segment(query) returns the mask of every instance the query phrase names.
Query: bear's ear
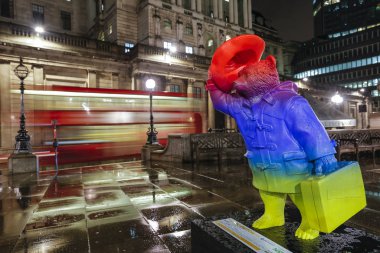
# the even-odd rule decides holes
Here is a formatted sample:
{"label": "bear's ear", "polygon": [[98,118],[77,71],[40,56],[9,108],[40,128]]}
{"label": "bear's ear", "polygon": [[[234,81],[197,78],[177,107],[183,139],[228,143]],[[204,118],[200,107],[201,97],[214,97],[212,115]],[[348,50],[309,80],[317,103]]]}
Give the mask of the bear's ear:
{"label": "bear's ear", "polygon": [[270,55],[266,57],[266,61],[267,60],[276,67],[276,60],[274,56]]}

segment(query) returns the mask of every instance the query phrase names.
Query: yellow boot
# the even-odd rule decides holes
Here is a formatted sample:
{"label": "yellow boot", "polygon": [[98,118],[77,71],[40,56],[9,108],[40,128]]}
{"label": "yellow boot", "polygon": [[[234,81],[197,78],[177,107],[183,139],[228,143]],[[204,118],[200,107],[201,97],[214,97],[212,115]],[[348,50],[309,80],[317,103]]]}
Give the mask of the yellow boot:
{"label": "yellow boot", "polygon": [[289,196],[293,202],[297,207],[299,210],[301,214],[302,219],[301,224],[297,230],[296,231],[295,236],[301,239],[306,239],[308,240],[317,238],[319,235],[319,231],[312,228],[310,226],[308,222],[303,202],[300,193],[296,193],[298,194],[289,194]]}
{"label": "yellow boot", "polygon": [[263,229],[277,226],[281,226],[285,224],[284,217],[284,211],[286,196],[286,194],[282,193],[277,193],[264,191],[260,190],[260,196],[264,203],[265,209],[264,214],[257,220],[252,224],[252,227],[258,229]]}

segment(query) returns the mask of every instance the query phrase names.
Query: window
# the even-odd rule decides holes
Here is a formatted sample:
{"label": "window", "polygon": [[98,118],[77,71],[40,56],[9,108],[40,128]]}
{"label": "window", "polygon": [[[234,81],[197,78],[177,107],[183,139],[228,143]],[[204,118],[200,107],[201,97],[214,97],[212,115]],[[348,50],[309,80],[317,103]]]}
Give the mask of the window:
{"label": "window", "polygon": [[186,49],[186,53],[191,54],[193,54],[193,47],[189,46],[186,46],[185,51]]}
{"label": "window", "polygon": [[174,92],[179,93],[180,91],[180,86],[178,85],[170,85],[170,92]]}
{"label": "window", "polygon": [[1,0],[0,3],[0,16],[8,18],[13,18],[13,0]]}
{"label": "window", "polygon": [[212,47],[213,45],[213,40],[211,39],[209,40],[208,41],[208,47]]}
{"label": "window", "polygon": [[170,32],[172,29],[172,22],[168,19],[164,19],[163,23],[164,29],[165,31]]}
{"label": "window", "polygon": [[164,41],[164,47],[165,49],[169,49],[169,51],[172,46],[172,44],[173,43],[169,42]]}
{"label": "window", "polygon": [[191,0],[184,0],[183,3],[183,7],[188,10],[191,10]]}
{"label": "window", "polygon": [[194,98],[202,98],[202,91],[200,87],[193,87],[193,94]]}
{"label": "window", "polygon": [[134,43],[126,42],[125,45],[125,53],[129,53],[132,48],[134,47]]}
{"label": "window", "polygon": [[185,30],[185,34],[188,35],[193,35],[193,29],[192,24],[186,24]]}
{"label": "window", "polygon": [[111,35],[113,31],[113,27],[112,24],[109,24],[108,30],[108,34]]}
{"label": "window", "polygon": [[65,11],[61,11],[61,15],[62,27],[64,30],[69,30],[70,32],[71,28],[71,13]]}
{"label": "window", "polygon": [[44,7],[39,5],[33,4],[32,5],[32,13],[34,22],[38,24],[43,24],[44,22]]}

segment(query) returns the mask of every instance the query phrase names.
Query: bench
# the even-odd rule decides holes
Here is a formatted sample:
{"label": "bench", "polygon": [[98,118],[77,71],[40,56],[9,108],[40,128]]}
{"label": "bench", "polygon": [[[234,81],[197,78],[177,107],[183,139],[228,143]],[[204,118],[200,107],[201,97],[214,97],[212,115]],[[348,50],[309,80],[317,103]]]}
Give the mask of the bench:
{"label": "bench", "polygon": [[359,161],[360,153],[365,152],[370,152],[372,155],[373,163],[374,167],[376,163],[376,151],[380,150],[380,129],[365,129],[361,130],[344,130],[328,131],[331,138],[337,141],[337,145],[336,149],[337,153],[337,159],[340,161],[343,153],[351,153],[355,155],[357,161]]}
{"label": "bench", "polygon": [[218,161],[220,165],[222,158],[228,156],[231,154],[240,158],[244,155],[245,151],[245,147],[243,139],[239,133],[212,132],[205,134],[196,134],[191,136],[192,161],[195,160],[197,165],[201,159],[202,154],[207,154],[206,160],[210,160],[217,156]]}

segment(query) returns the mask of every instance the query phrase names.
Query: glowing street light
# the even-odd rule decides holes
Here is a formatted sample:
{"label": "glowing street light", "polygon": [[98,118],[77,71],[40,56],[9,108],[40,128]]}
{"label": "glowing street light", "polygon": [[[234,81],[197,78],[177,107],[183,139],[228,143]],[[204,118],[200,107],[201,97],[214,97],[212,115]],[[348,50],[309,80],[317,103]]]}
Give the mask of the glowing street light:
{"label": "glowing street light", "polygon": [[333,96],[331,97],[331,101],[334,103],[338,104],[342,103],[344,99],[343,98],[338,92]]}
{"label": "glowing street light", "polygon": [[302,80],[305,82],[307,82],[309,80],[308,77],[304,77]]}
{"label": "glowing street light", "polygon": [[150,126],[148,129],[147,134],[148,136],[146,144],[151,144],[149,145],[155,144],[159,144],[157,140],[157,132],[154,126],[153,116],[152,103],[152,92],[156,85],[156,83],[154,79],[147,79],[145,83],[146,88],[150,90]]}
{"label": "glowing street light", "polygon": [[45,31],[43,27],[39,26],[35,27],[35,33],[36,31],[39,35],[39,33],[44,33]]}

